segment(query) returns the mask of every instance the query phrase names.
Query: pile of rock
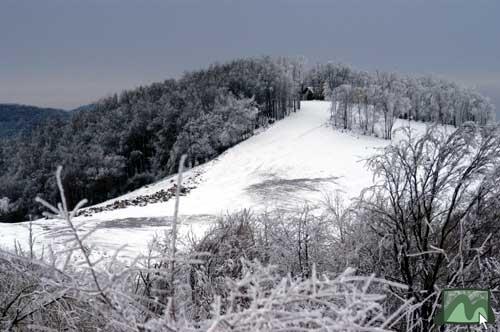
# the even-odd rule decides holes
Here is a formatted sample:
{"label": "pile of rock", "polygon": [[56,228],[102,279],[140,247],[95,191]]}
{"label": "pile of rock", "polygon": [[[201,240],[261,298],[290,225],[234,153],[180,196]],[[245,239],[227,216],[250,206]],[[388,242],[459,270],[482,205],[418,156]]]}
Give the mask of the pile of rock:
{"label": "pile of rock", "polygon": [[[99,213],[105,211],[112,211],[118,209],[122,209],[131,206],[147,206],[145,205],[161,202],[165,202],[176,196],[177,186],[175,183],[170,188],[166,189],[162,189],[152,194],[138,196],[134,198],[128,199],[117,200],[112,203],[102,206],[91,207],[81,210],[76,216],[84,216],[88,217],[94,215],[92,214]],[[180,195],[183,196],[185,195],[195,188],[194,186],[181,186],[180,191]]]}

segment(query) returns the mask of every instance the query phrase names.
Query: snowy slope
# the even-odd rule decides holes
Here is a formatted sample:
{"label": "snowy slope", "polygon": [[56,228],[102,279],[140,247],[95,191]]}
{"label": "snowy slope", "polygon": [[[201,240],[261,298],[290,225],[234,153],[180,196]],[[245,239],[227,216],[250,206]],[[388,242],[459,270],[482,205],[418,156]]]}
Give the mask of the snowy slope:
{"label": "snowy slope", "polygon": [[[356,197],[362,189],[371,184],[372,176],[366,169],[363,160],[373,154],[376,149],[390,143],[384,140],[332,129],[327,124],[330,102],[311,101],[302,103],[302,110],[275,124],[267,130],[258,134],[230,149],[213,161],[185,172],[186,182],[197,187],[181,198],[180,209],[182,225],[181,234],[193,233],[201,236],[218,215],[247,208],[259,211],[277,208],[287,208],[308,203],[316,203],[339,189],[348,198]],[[129,252],[134,253],[144,251],[153,235],[166,230],[173,214],[174,200],[170,201],[103,212],[86,217],[78,217],[77,221],[85,221],[87,228],[100,227],[90,240],[105,251],[127,244]],[[55,234],[58,221],[41,220],[36,222],[34,227],[39,245],[43,244],[62,245],[63,238]],[[0,240],[2,245],[10,247],[16,238],[23,244],[27,238],[26,225],[0,224]],[[138,196],[152,194],[162,189],[167,189],[174,184],[174,176],[123,196],[117,199],[131,199]],[[420,131],[425,125],[412,123]],[[408,125],[408,121],[397,125]]]}
{"label": "snowy slope", "polygon": [[[344,190],[349,197],[357,196],[361,190],[370,182],[371,175],[364,169],[363,159],[371,155],[375,148],[381,147],[388,143],[384,140],[337,131],[327,126],[329,102],[303,102],[302,110],[275,124],[270,128],[230,149],[214,160],[185,173],[185,178],[189,183],[194,174],[201,174],[197,187],[181,200],[181,213],[186,214],[215,214],[247,208],[259,209],[273,208],[282,204],[292,196],[299,200],[317,200],[320,196],[318,192],[305,189],[312,186],[325,192],[330,192],[337,189]],[[130,207],[121,211],[105,212],[99,215],[100,219],[113,219],[118,216],[139,217],[151,217],[171,215],[174,201],[142,207]],[[118,199],[135,197],[139,195],[149,194],[172,185],[174,177],[170,177],[162,181],[123,196]],[[287,198],[279,194],[282,188],[287,190]]]}

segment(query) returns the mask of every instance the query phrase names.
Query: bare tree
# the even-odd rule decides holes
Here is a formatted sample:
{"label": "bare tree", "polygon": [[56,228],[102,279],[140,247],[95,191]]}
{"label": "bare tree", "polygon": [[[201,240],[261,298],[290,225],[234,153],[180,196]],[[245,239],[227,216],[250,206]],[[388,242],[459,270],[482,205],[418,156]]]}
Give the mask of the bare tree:
{"label": "bare tree", "polygon": [[[398,144],[388,146],[382,153],[370,159],[368,163],[378,180],[377,184],[365,191],[359,203],[362,222],[367,223],[367,227],[377,240],[369,244],[364,244],[365,256],[375,271],[390,279],[409,285],[408,292],[399,294],[404,297],[414,297],[422,304],[417,314],[422,318],[421,327],[423,331],[429,331],[440,290],[445,286],[477,286],[481,284],[488,287],[498,286],[489,284],[490,280],[484,280],[476,267],[482,260],[498,256],[493,249],[495,245],[490,236],[500,230],[498,206],[500,174],[500,140],[498,127],[480,127],[468,123],[448,136],[440,127],[431,127],[420,137],[414,137],[410,129],[404,129],[407,138]],[[376,251],[374,245],[380,246]]]}

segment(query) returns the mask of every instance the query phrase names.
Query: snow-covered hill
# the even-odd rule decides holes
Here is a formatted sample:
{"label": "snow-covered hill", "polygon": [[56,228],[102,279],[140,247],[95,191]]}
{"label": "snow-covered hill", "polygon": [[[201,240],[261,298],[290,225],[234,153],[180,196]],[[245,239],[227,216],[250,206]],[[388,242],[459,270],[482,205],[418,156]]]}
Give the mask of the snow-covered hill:
{"label": "snow-covered hill", "polygon": [[[365,167],[364,159],[389,142],[381,139],[335,130],[327,125],[330,102],[311,101],[302,103],[302,109],[264,131],[230,149],[214,160],[185,172],[185,184],[193,189],[182,197],[180,204],[181,234],[193,233],[199,236],[204,233],[218,215],[247,208],[258,211],[291,207],[308,203],[316,203],[338,190],[347,198],[358,196],[362,189],[371,184],[372,175]],[[168,201],[107,211],[76,218],[78,222],[85,222],[85,228],[99,227],[89,240],[104,251],[109,251],[128,243],[127,250],[132,253],[145,251],[148,243],[155,233],[160,233],[168,228],[174,208],[174,199]],[[38,246],[50,244],[57,246],[63,245],[64,235],[60,236],[57,225],[61,221],[39,220],[33,224]],[[16,240],[25,245],[28,237],[27,224],[0,224],[0,240],[3,246],[11,247]],[[175,177],[168,178],[98,206],[105,206],[120,200],[129,200],[167,190],[174,185]],[[411,127],[424,128],[423,124],[413,123]],[[396,126],[408,125],[408,122],[398,122]]]}

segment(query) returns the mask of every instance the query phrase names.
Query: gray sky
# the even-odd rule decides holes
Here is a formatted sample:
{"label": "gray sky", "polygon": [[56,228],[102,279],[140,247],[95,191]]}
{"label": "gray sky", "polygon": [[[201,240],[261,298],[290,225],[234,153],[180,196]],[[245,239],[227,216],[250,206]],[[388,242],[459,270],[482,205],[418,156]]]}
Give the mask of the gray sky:
{"label": "gray sky", "polygon": [[65,108],[72,108],[126,88],[179,76],[183,71],[201,68],[212,62],[253,55],[305,55],[311,63],[333,60],[348,63],[360,69],[373,70],[377,69],[419,74],[430,73],[473,86],[492,98],[500,111],[500,0],[470,0],[347,0],[343,1],[299,0],[254,0],[250,1],[192,0],[165,1],[145,0],[0,0],[0,102],[13,102]]}

